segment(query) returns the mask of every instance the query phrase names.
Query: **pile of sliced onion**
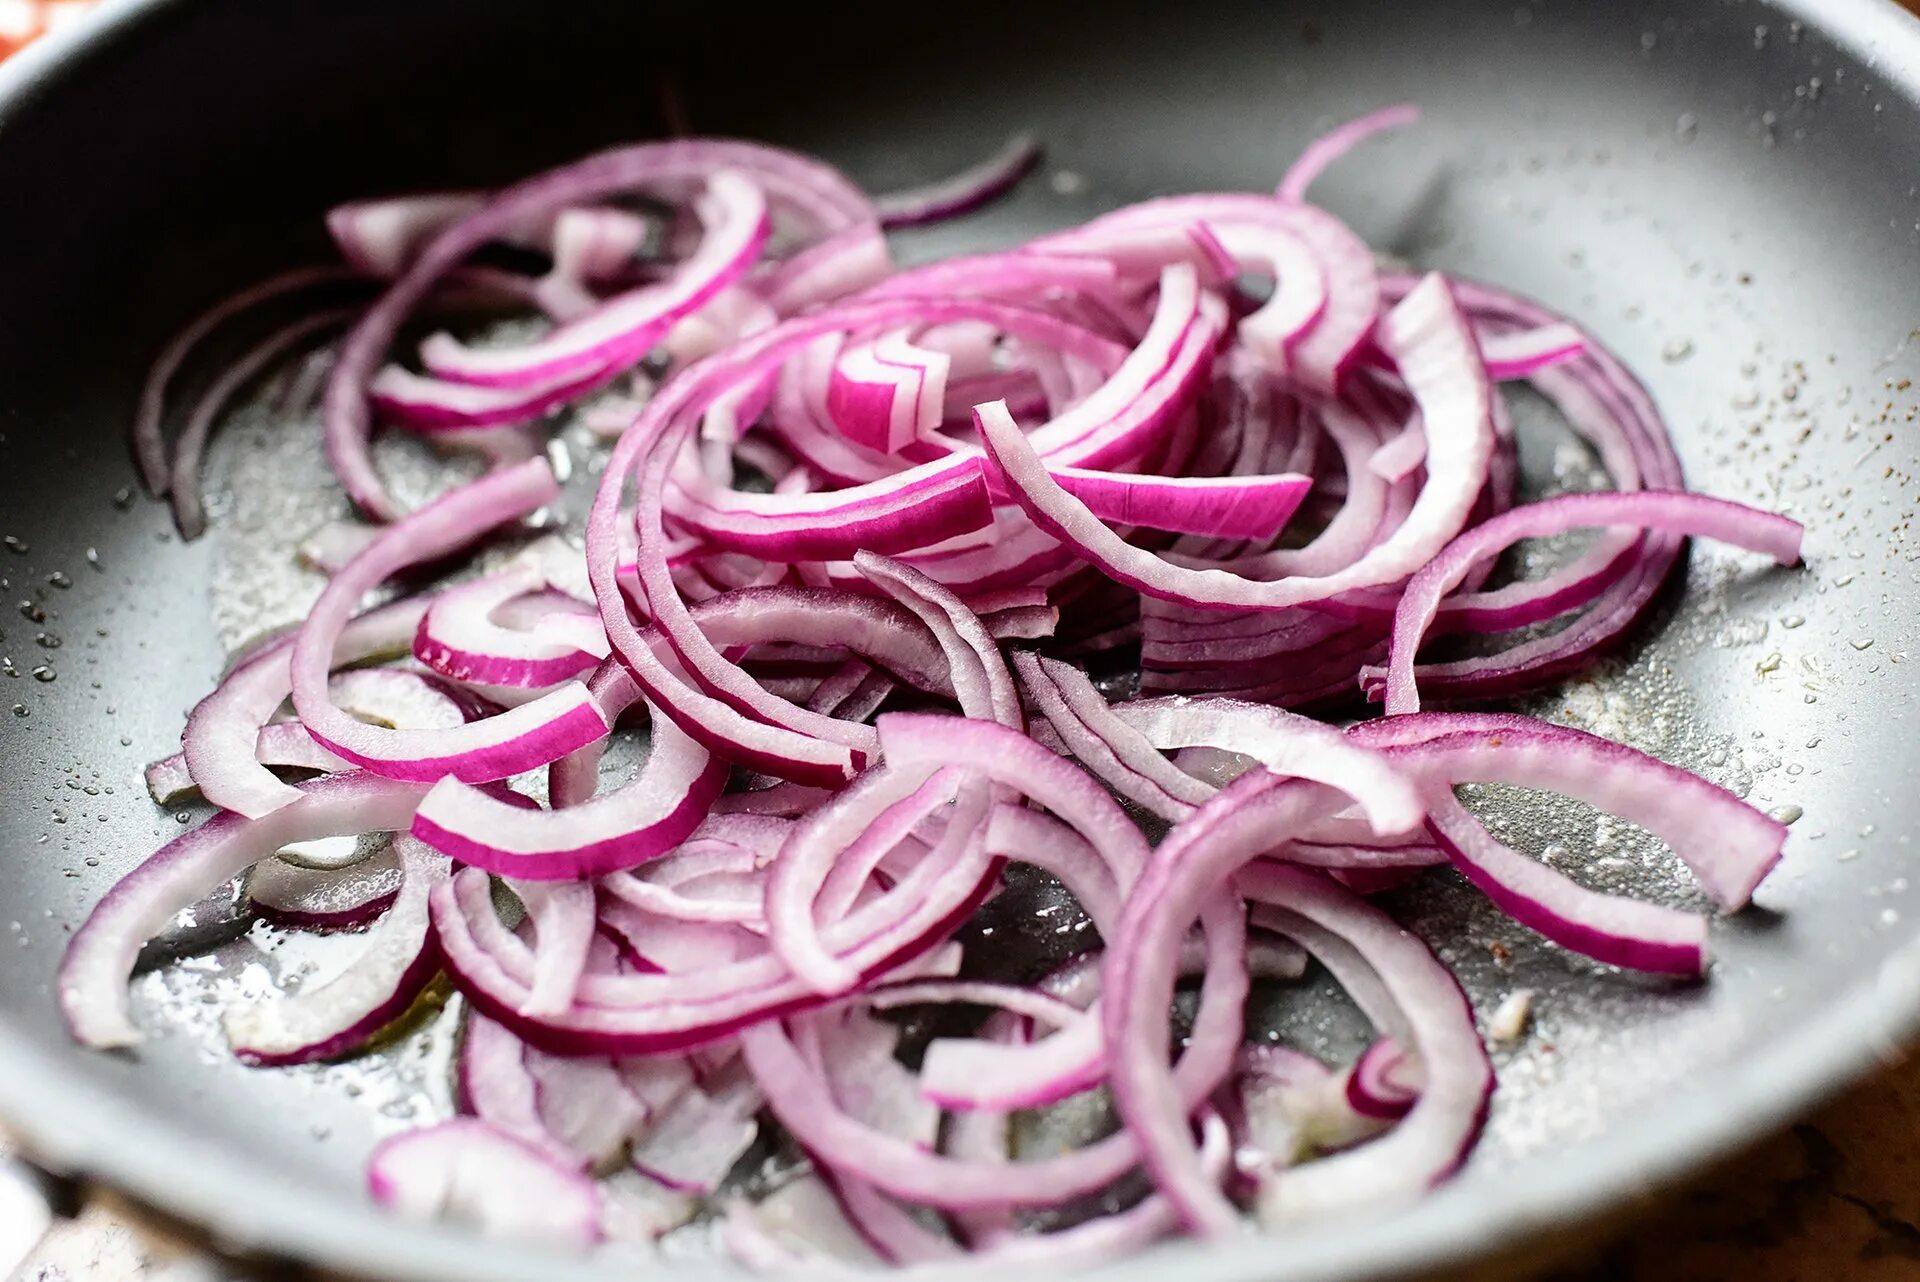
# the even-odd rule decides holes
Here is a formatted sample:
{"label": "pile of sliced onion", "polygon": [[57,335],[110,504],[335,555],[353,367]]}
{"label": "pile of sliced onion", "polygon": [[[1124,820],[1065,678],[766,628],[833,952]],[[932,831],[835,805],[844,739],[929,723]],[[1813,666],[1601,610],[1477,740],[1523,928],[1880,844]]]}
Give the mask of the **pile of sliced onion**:
{"label": "pile of sliced onion", "polygon": [[[354,201],[327,219],[347,266],[299,270],[215,306],[160,357],[134,429],[145,477],[199,531],[199,466],[222,403],[269,362],[343,318],[331,309],[271,331],[166,437],[166,390],[210,331],[322,291],[369,290],[332,357],[320,413],[328,456],[365,522],[315,530],[305,557],[331,579],[301,628],[231,667],[148,778],[157,800],[198,791],[218,812],[128,873],[72,937],[57,994],[75,1038],[104,1049],[141,1038],[127,986],[138,950],[179,911],[243,873],[254,910],[283,929],[365,933],[360,958],[327,983],[225,1012],[234,1054],[259,1066],[336,1059],[390,1034],[439,974],[465,999],[456,1119],[382,1143],[368,1169],[376,1202],[584,1250],[660,1237],[717,1205],[726,1246],[754,1266],[803,1267],[839,1255],[910,1265],[975,1257],[1046,1268],[1084,1264],[1176,1235],[1339,1218],[1421,1193],[1468,1159],[1496,1081],[1469,1003],[1437,955],[1367,896],[1447,864],[1547,941],[1621,968],[1702,977],[1711,928],[1703,915],[1591,889],[1501,843],[1454,794],[1482,781],[1564,793],[1668,841],[1719,910],[1739,910],[1783,853],[1784,828],[1727,791],[1623,745],[1511,713],[1422,711],[1423,698],[1500,696],[1554,682],[1629,632],[1696,536],[1796,563],[1802,527],[1787,518],[1688,493],[1659,411],[1626,367],[1570,321],[1483,283],[1383,273],[1366,244],[1305,196],[1315,176],[1373,133],[1414,118],[1400,107],[1335,130],[1266,192],[1153,199],[1019,247],[896,271],[884,229],[958,215],[1015,184],[1037,155],[1025,137],[957,177],[874,199],[818,160],[754,144],[689,140],[619,148],[491,192]],[[1374,1025],[1372,1045],[1346,1066],[1247,1035],[1249,986],[1292,983],[1312,959]],[[1497,385],[1519,379],[1555,403],[1612,474],[1613,490],[1516,505],[1516,439]],[[580,545],[522,530],[561,493],[543,443],[557,412],[593,396],[582,417],[612,443]],[[1005,967],[980,914],[1004,916],[1037,867],[1091,929],[1040,978]],[[483,478],[404,512],[368,452],[375,424],[493,460]],[[454,303],[545,314],[550,328],[514,345],[403,337]],[[1105,1091],[1118,1127],[1036,1156],[1017,1141],[1013,1113],[1070,1108]],[[776,1128],[811,1158],[808,1181],[755,1205],[732,1179]],[[1596,529],[1588,550],[1538,578],[1496,583],[1494,561],[1517,541]],[[602,760],[612,734],[645,725],[646,756],[625,773]],[[347,866],[314,867],[298,843],[359,837]],[[1113,699],[1087,669],[1139,672],[1140,695]],[[1168,1011],[1184,978],[1195,1000],[1176,1055]],[[484,570],[422,593],[417,585],[488,550]],[[1345,727],[1297,710],[1358,713],[1375,699],[1387,714]],[[1422,659],[1440,634],[1473,640],[1446,662]],[[368,595],[397,580],[414,594],[365,610]]]}

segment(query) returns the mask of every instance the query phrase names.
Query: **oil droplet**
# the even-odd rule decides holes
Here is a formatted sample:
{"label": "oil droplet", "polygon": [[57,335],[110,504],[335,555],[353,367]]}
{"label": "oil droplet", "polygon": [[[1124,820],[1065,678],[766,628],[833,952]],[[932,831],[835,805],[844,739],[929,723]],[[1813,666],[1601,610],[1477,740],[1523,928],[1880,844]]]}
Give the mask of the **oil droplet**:
{"label": "oil droplet", "polygon": [[16,678],[21,674],[10,657],[0,657],[0,672],[9,677]]}
{"label": "oil droplet", "polygon": [[1835,587],[1845,587],[1850,585],[1855,579],[1855,575],[1851,573],[1848,573],[1837,576],[1833,581]]}
{"label": "oil droplet", "polygon": [[35,679],[43,683],[53,683],[57,678],[57,673],[49,666],[43,663],[32,668],[32,674]]}
{"label": "oil droplet", "polygon": [[1791,614],[1781,617],[1781,626],[1786,629],[1796,629],[1804,625],[1806,621],[1803,615]]}
{"label": "oil droplet", "polygon": [[1814,736],[1807,741],[1805,746],[1809,749],[1813,749],[1819,747],[1822,741],[1821,736]]}
{"label": "oil droplet", "polygon": [[1769,28],[1764,24],[1754,27],[1754,49],[1761,50],[1766,48],[1769,36]]}
{"label": "oil droplet", "polygon": [[130,487],[123,486],[114,493],[112,500],[115,507],[124,510],[131,506],[133,495]]}
{"label": "oil droplet", "polygon": [[97,570],[102,570],[102,566],[99,554],[96,548],[89,546],[85,551],[84,556],[87,564]]}
{"label": "oil droplet", "polygon": [[1857,651],[1864,651],[1872,647],[1875,642],[1870,638],[1856,638],[1851,641],[1852,647]]}
{"label": "oil droplet", "polygon": [[1680,142],[1691,142],[1698,134],[1698,119],[1693,113],[1684,113],[1676,120],[1675,135]]}
{"label": "oil droplet", "polygon": [[48,574],[45,580],[49,586],[63,590],[72,588],[72,579],[62,571],[55,571]]}
{"label": "oil droplet", "polygon": [[56,634],[41,632],[35,636],[36,643],[45,649],[58,649],[62,644],[61,638]]}
{"label": "oil droplet", "polygon": [[1879,915],[1878,922],[1884,928],[1889,928],[1897,924],[1900,916],[1896,910],[1889,908],[1883,910]]}
{"label": "oil droplet", "polygon": [[1858,858],[1860,851],[1856,848],[1850,848],[1837,856],[1838,860],[1842,862],[1848,862]]}
{"label": "oil droplet", "polygon": [[98,867],[100,864],[99,857],[89,856],[85,858],[84,862],[87,867]]}
{"label": "oil droplet", "polygon": [[22,600],[19,604],[19,613],[30,622],[36,623],[44,623],[47,617],[44,610],[35,602],[31,600]]}
{"label": "oil droplet", "polygon": [[0,545],[4,545],[9,551],[17,555],[23,555],[30,550],[30,546],[16,536],[9,534],[0,539]]}
{"label": "oil droplet", "polygon": [[1747,389],[1735,395],[1730,403],[1735,410],[1746,411],[1757,408],[1760,403],[1759,393],[1753,389]]}
{"label": "oil droplet", "polygon": [[12,706],[12,713],[17,717],[24,718],[30,716],[30,710],[23,704],[16,704]]}
{"label": "oil droplet", "polygon": [[184,825],[190,822],[192,816],[185,810],[176,812],[173,817],[177,823]]}
{"label": "oil droplet", "polygon": [[51,819],[57,824],[64,824],[68,821],[65,813],[58,810],[51,811]]}
{"label": "oil droplet", "polygon": [[1056,194],[1064,196],[1077,195],[1086,189],[1086,178],[1076,171],[1062,169],[1052,173],[1049,184]]}
{"label": "oil droplet", "polygon": [[1803,702],[1809,705],[1817,703],[1818,699],[1816,693],[1808,692],[1803,697]]}
{"label": "oil droplet", "polygon": [[1689,358],[1694,353],[1694,346],[1689,338],[1677,338],[1668,342],[1662,349],[1662,359],[1669,364],[1677,364]]}
{"label": "oil droplet", "polygon": [[1868,824],[1861,827],[1860,834],[1862,838],[1871,837],[1876,831],[1876,825],[1872,824]]}
{"label": "oil droplet", "polygon": [[1791,825],[1803,816],[1804,812],[1803,808],[1796,804],[1785,804],[1774,809],[1771,813],[1771,817],[1781,824]]}
{"label": "oil droplet", "polygon": [[1762,676],[1770,674],[1776,671],[1782,666],[1783,656],[1778,652],[1771,652],[1756,664],[1756,672]]}

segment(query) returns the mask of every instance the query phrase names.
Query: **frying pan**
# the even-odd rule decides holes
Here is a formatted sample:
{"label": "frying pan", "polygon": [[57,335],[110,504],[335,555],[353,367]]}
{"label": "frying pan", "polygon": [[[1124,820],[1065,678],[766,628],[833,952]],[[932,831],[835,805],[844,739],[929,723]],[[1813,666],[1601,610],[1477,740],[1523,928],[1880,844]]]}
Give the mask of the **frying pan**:
{"label": "frying pan", "polygon": [[[215,494],[238,485],[211,537],[183,546],[159,506],[138,498],[122,435],[144,366],[163,337],[216,295],[324,251],[317,214],[332,200],[399,189],[497,183],[599,146],[661,132],[660,86],[675,84],[696,127],[816,150],[874,188],[939,176],[1024,127],[1048,146],[1044,171],[990,211],[900,242],[910,259],[1014,239],[1152,194],[1265,186],[1316,128],[1391,100],[1421,102],[1427,122],[1339,168],[1318,195],[1388,253],[1539,296],[1593,328],[1651,382],[1697,488],[1785,508],[1810,523],[1806,571],[1766,576],[1703,548],[1643,641],[1599,674],[1532,705],[1640,744],[1802,818],[1757,910],[1717,925],[1712,982],[1692,988],[1642,984],[1539,945],[1442,880],[1400,905],[1413,927],[1439,939],[1483,1012],[1515,987],[1537,993],[1534,1034],[1501,1054],[1501,1085],[1488,1138],[1462,1177],[1421,1204],[1276,1240],[1167,1246],[1102,1277],[1357,1279],[1470,1261],[1591,1219],[1748,1140],[1891,1053],[1920,1015],[1920,928],[1911,734],[1920,658],[1908,658],[1920,596],[1920,544],[1911,539],[1920,263],[1920,28],[1883,0],[1580,2],[1573,0],[1298,0],[1292,3],[742,6],[483,0],[150,0],[19,58],[0,77],[0,578],[8,603],[0,648],[22,675],[0,679],[0,1114],[49,1168],[100,1178],[242,1250],[383,1278],[597,1279],[603,1270],[379,1217],[362,1201],[356,1168],[373,1136],[446,1107],[429,1027],[357,1065],[276,1072],[243,1070],[219,1054],[211,1001],[289,962],[242,940],[138,990],[153,1037],[134,1055],[80,1053],[57,1024],[48,984],[66,935],[107,885],[179,825],[144,798],[136,778],[219,671],[240,616],[274,611],[236,525],[271,532],[304,512],[300,472],[215,461]],[[1583,874],[1665,898],[1685,893],[1660,855],[1571,812],[1540,812],[1534,836],[1564,844]]]}

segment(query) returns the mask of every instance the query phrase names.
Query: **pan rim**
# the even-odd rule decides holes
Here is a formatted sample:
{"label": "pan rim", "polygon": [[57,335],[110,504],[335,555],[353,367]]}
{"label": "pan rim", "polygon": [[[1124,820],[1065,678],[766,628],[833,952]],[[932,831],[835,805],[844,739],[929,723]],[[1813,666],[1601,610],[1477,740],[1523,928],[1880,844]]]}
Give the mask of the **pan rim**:
{"label": "pan rim", "polygon": [[[1259,1282],[1283,1266],[1297,1282],[1386,1277],[1485,1258],[1541,1235],[1596,1221],[1724,1157],[1899,1055],[1900,1043],[1920,1030],[1920,930],[1874,972],[1865,973],[1793,1037],[1778,1039],[1709,1081],[1689,1082],[1627,1124],[1582,1145],[1579,1163],[1531,1163],[1526,1181],[1508,1180],[1495,1191],[1444,1189],[1361,1233],[1350,1223],[1306,1232],[1284,1243],[1258,1237],[1221,1245],[1174,1243],[1088,1272],[1112,1282],[1148,1282],[1171,1265],[1200,1266],[1217,1282]],[[0,1021],[0,1114],[32,1158],[59,1172],[99,1181],[183,1222],[206,1227],[219,1250],[301,1260],[357,1276],[411,1282],[516,1282],[534,1276],[561,1282],[596,1282],[616,1276],[615,1265],[562,1258],[387,1216],[348,1198],[315,1196],[273,1173],[272,1161],[250,1153],[208,1153],[185,1128],[120,1096],[103,1097]],[[1802,22],[1857,58],[1873,60],[1875,74],[1910,100],[1920,101],[1920,24],[1890,0],[1766,0],[1767,7]],[[56,33],[0,65],[0,127],[26,103],[53,92],[75,68],[188,0],[113,0],[90,20]],[[676,1272],[688,1278],[740,1278],[737,1269],[675,1261]],[[1716,1107],[1695,1106],[1710,1091]]]}

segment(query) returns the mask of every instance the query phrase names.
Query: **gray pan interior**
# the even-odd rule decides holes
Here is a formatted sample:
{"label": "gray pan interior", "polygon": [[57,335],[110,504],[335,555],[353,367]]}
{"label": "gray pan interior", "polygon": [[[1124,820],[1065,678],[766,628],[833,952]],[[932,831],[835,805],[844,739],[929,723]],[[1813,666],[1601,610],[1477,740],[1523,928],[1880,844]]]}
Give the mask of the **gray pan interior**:
{"label": "gray pan interior", "polygon": [[[139,987],[154,1038],[134,1056],[78,1053],[58,1027],[47,986],[66,935],[110,881],[179,826],[148,803],[137,779],[223,665],[220,627],[273,611],[234,570],[267,553],[232,532],[242,517],[281,541],[311,508],[296,465],[259,467],[224,533],[183,547],[157,504],[114,497],[134,482],[121,436],[141,370],[160,338],[208,300],[275,267],[318,257],[317,214],[330,199],[397,188],[500,181],[605,143],[658,133],[661,74],[680,84],[697,127],[813,148],[878,188],[943,173],[1023,126],[1048,145],[1044,171],[992,211],[906,243],[912,255],[1007,240],[1143,196],[1202,188],[1260,188],[1319,126],[1391,100],[1420,101],[1428,121],[1337,171],[1319,195],[1378,246],[1536,295],[1587,323],[1647,376],[1697,487],[1786,509],[1809,523],[1807,570],[1775,575],[1707,549],[1629,660],[1538,705],[1701,770],[1765,805],[1804,811],[1757,911],[1717,926],[1713,980],[1695,989],[1636,983],[1527,940],[1443,885],[1405,903],[1418,928],[1440,935],[1483,1012],[1513,987],[1539,991],[1537,1032],[1502,1061],[1490,1138],[1458,1182],[1381,1222],[1204,1249],[1180,1244],[1108,1276],[1356,1278],[1462,1259],[1602,1211],[1770,1127],[1893,1051],[1920,1007],[1920,863],[1912,743],[1920,543],[1911,538],[1920,321],[1920,28],[1883,0],[1634,3],[1539,0],[1067,6],[696,6],[631,3],[201,0],[131,4],[89,37],[32,50],[0,79],[0,584],[5,594],[0,689],[0,1112],[51,1165],[103,1177],[242,1246],[382,1276],[461,1279],[597,1277],[601,1272],[378,1218],[362,1204],[355,1169],[372,1135],[445,1107],[431,1032],[416,1032],[369,1066],[249,1073],[221,1055],[210,1003],[287,967],[285,956],[246,952]],[[1684,896],[1664,858],[1578,814],[1534,816],[1582,876]]]}

